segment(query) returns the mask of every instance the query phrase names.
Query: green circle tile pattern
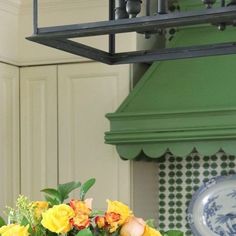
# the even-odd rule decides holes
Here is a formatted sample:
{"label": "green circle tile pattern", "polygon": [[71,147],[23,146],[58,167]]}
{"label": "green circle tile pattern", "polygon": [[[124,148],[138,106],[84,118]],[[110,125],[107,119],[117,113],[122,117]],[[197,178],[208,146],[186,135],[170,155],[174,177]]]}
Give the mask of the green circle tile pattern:
{"label": "green circle tile pattern", "polygon": [[235,163],[234,162],[230,162],[229,165],[230,168],[234,168],[235,167]]}
{"label": "green circle tile pattern", "polygon": [[193,194],[202,184],[202,183],[207,181],[211,178],[220,175],[236,174],[236,157],[231,155],[229,156],[222,152],[212,156],[206,156],[202,157],[195,152],[186,157],[178,157],[168,154],[163,159],[159,165],[158,172],[158,211],[159,215],[158,220],[160,230],[177,229],[184,231],[186,236],[193,236],[186,219],[186,211]]}

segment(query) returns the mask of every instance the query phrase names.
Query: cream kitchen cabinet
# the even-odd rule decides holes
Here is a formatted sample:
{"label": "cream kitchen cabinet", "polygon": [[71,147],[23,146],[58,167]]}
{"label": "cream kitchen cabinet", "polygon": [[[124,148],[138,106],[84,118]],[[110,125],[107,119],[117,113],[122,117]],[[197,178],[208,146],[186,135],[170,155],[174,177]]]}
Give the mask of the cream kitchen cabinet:
{"label": "cream kitchen cabinet", "polygon": [[59,182],[61,183],[74,180],[79,180],[84,181],[91,177],[95,177],[97,181],[95,187],[91,190],[90,195],[94,197],[94,207],[105,208],[107,198],[114,199],[118,199],[130,204],[130,163],[123,161],[118,157],[114,146],[104,144],[104,132],[109,130],[109,123],[105,116],[106,113],[113,112],[127,95],[129,91],[129,76],[130,70],[129,66],[109,66],[97,63],[79,63],[73,64],[54,66],[44,66],[21,68],[20,79],[21,136],[21,192],[34,199],[40,198],[39,190],[44,187],[49,186],[54,186]]}
{"label": "cream kitchen cabinet", "polygon": [[21,135],[20,139],[21,145],[21,193],[29,197],[33,200],[39,199],[41,196],[40,189],[48,186],[52,187],[57,185],[58,177],[58,172],[57,167],[58,163],[57,142],[57,92],[57,66],[41,66],[35,67],[22,68],[20,72],[20,111]]}
{"label": "cream kitchen cabinet", "polygon": [[6,205],[10,205],[14,202],[15,198],[20,192],[20,172],[19,165],[20,167],[19,156],[19,69],[16,67],[4,64],[0,64],[0,189],[1,187],[0,196],[0,207],[1,213]]}
{"label": "cream kitchen cabinet", "polygon": [[106,113],[114,111],[121,102],[127,95],[129,91],[129,66],[109,66],[98,63],[88,63],[84,64],[64,65],[58,67],[58,118],[59,144],[58,148],[59,152],[59,181],[64,182],[76,179],[83,181],[91,177],[95,177],[97,181],[95,186],[90,193],[94,198],[94,206],[102,208],[106,206],[106,198],[114,199],[118,199],[130,204],[130,163],[122,161],[117,154],[114,146],[104,144],[104,132],[109,130],[109,123],[105,116]]}

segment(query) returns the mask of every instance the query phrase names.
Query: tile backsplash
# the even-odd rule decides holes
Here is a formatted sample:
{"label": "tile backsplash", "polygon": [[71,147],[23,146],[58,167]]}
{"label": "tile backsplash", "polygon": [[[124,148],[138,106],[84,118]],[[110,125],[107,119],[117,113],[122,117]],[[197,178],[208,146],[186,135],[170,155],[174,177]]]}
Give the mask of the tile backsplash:
{"label": "tile backsplash", "polygon": [[165,230],[170,229],[179,229],[185,232],[186,236],[190,236],[192,235],[186,219],[188,206],[193,194],[203,183],[216,176],[234,174],[236,173],[236,157],[231,155],[227,155],[223,151],[211,156],[201,156],[196,151],[185,157],[177,157],[167,153],[159,162],[158,167],[158,209],[159,214],[158,219],[159,228]]}

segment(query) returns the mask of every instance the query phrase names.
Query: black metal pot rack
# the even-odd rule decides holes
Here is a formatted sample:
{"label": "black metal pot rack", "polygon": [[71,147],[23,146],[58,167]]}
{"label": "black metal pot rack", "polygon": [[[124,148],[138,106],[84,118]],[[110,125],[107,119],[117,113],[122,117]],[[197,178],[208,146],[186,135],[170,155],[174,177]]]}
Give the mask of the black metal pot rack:
{"label": "black metal pot rack", "polygon": [[[34,30],[33,35],[27,38],[28,40],[51,47],[80,56],[111,65],[116,64],[123,64],[169,60],[200,57],[217,55],[236,54],[236,42],[225,43],[206,45],[201,46],[197,45],[188,47],[168,48],[156,50],[145,50],[119,53],[115,52],[115,35],[119,33],[132,32],[156,32],[160,29],[164,29],[174,27],[179,27],[203,24],[207,24],[218,25],[223,22],[235,22],[236,18],[236,7],[235,5],[224,7],[206,9],[193,11],[179,12],[172,12],[164,14],[161,8],[162,12],[155,15],[151,15],[139,17],[119,19],[115,19],[115,15],[114,11],[115,7],[115,0],[109,0],[109,20],[97,22],[49,27],[38,27],[38,0],[33,0],[33,26]],[[108,35],[109,39],[108,52],[92,47],[70,40],[73,38],[98,36],[100,35]],[[165,0],[158,0],[163,3]],[[119,0],[123,2],[128,0]]]}

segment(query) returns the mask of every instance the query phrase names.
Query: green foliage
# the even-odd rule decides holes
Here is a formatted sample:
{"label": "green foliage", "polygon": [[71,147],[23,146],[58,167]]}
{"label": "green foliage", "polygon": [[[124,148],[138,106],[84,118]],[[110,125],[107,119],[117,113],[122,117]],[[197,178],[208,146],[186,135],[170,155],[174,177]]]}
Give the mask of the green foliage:
{"label": "green foliage", "polygon": [[84,229],[80,231],[75,235],[78,236],[93,236],[93,234],[90,229]]}
{"label": "green foliage", "polygon": [[86,194],[90,188],[94,185],[96,180],[93,178],[91,178],[83,184],[81,185],[80,181],[76,182],[74,181],[63,184],[59,184],[57,188],[58,189],[48,188],[42,190],[40,191],[45,193],[45,200],[49,202],[51,206],[60,204],[64,202],[65,200],[69,198],[69,194],[74,190],[80,187],[80,200],[84,200]]}
{"label": "green foliage", "polygon": [[0,227],[4,226],[5,224],[6,226],[6,223],[2,217],[0,217]]}
{"label": "green foliage", "polygon": [[113,236],[119,236],[120,234],[120,232],[118,231],[115,232],[110,235]]}
{"label": "green foliage", "polygon": [[34,207],[27,197],[21,195],[17,198],[16,205],[16,209],[8,208],[9,213],[8,215],[10,219],[10,222],[15,222],[21,225],[25,225],[29,224],[30,225],[34,225],[37,223],[34,217]]}
{"label": "green foliage", "polygon": [[35,215],[35,206],[27,197],[20,195],[17,199],[16,204],[16,208],[12,209],[14,208],[7,207],[8,211],[8,217],[11,223],[15,223],[24,226],[29,225],[29,231],[30,235],[35,236],[40,236],[45,235],[45,230],[40,223],[40,219],[38,219]]}
{"label": "green foliage", "polygon": [[59,184],[58,188],[57,188],[61,198],[61,202],[62,202],[69,197],[69,193],[70,193],[74,190],[80,187],[81,185],[81,184],[78,180],[78,182],[73,181],[68,183],[63,184]]}
{"label": "green foliage", "polygon": [[61,203],[61,201],[58,201],[56,198],[48,196],[49,195],[45,195],[45,201],[46,199],[47,203],[48,201],[51,206],[56,205]]}
{"label": "green foliage", "polygon": [[56,233],[51,232],[47,230],[46,235],[49,236],[58,236],[58,234]]}
{"label": "green foliage", "polygon": [[171,230],[167,231],[161,234],[164,236],[184,236],[184,233],[182,231],[176,230]]}
{"label": "green foliage", "polygon": [[84,200],[84,198],[89,189],[95,184],[96,180],[93,178],[90,179],[83,184],[80,189],[80,199],[83,200]]}
{"label": "green foliage", "polygon": [[42,193],[43,191],[46,195],[45,196],[46,201],[48,201],[53,207],[53,205],[57,205],[63,203],[68,197],[69,199],[69,194],[74,190],[80,187],[82,183],[73,181],[68,183],[63,184],[59,184],[57,188],[58,189],[48,188],[41,190]]}
{"label": "green foliage", "polygon": [[47,194],[47,196],[46,194],[47,198],[46,200],[50,202],[51,205],[53,205],[61,203],[62,200],[59,192],[58,191],[58,190],[50,188],[47,188],[40,191],[43,192]]}
{"label": "green foliage", "polygon": [[151,227],[154,228],[155,228],[155,220],[153,219],[148,219],[147,221],[146,219],[146,224]]}
{"label": "green foliage", "polygon": [[99,215],[103,215],[104,213],[104,211],[98,210],[93,210],[90,215],[90,217],[94,217]]}

